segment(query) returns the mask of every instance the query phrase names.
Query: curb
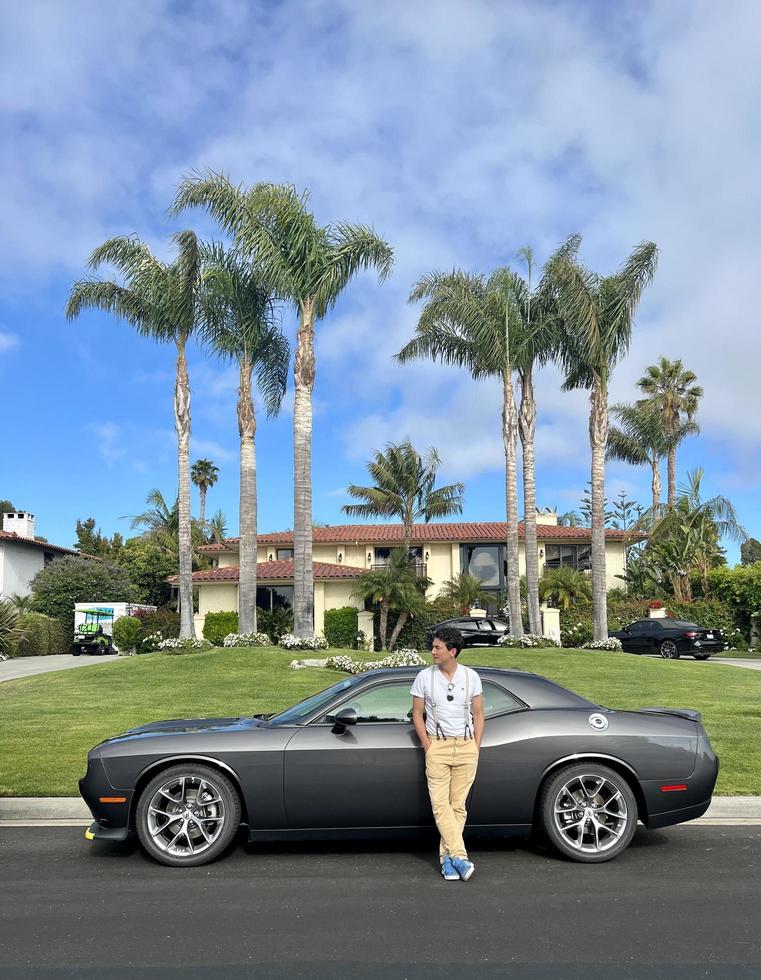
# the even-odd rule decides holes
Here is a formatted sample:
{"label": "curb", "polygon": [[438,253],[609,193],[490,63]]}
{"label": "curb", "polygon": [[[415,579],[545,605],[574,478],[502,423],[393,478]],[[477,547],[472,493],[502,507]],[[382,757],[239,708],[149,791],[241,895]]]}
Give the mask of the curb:
{"label": "curb", "polygon": [[[79,825],[93,819],[84,801],[78,797],[52,797],[46,798],[20,797],[16,798],[0,798],[0,826],[56,826]],[[761,822],[761,796],[738,796],[734,797],[714,797],[710,807],[704,816],[690,823],[744,824]]]}

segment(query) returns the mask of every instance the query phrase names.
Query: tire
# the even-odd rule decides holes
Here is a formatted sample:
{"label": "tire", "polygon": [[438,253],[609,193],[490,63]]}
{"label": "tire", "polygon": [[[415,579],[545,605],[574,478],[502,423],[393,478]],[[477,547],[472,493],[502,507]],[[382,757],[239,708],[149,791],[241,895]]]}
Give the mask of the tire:
{"label": "tire", "polygon": [[[236,835],[241,819],[241,804],[237,790],[229,779],[215,768],[201,764],[189,763],[174,766],[161,772],[146,785],[139,798],[136,813],[136,828],[139,840],[147,854],[162,864],[174,867],[186,867],[203,865],[213,860],[223,853]],[[202,805],[198,809],[195,804],[199,790],[202,794]],[[160,793],[162,789],[172,798],[177,798],[175,803]],[[193,818],[200,813],[203,824]],[[182,813],[183,818],[171,816]]]}
{"label": "tire", "polygon": [[72,650],[72,656],[77,656],[77,657],[81,655],[81,651],[79,650]]}
{"label": "tire", "polygon": [[703,654],[697,655],[697,654],[693,656],[695,660],[703,661],[707,661],[709,659],[710,655],[711,654]]}
{"label": "tire", "polygon": [[678,649],[676,642],[667,638],[661,642],[659,649],[660,656],[665,659],[675,660],[679,659],[681,655]]}
{"label": "tire", "polygon": [[617,771],[597,763],[569,765],[548,778],[541,790],[539,800],[539,815],[544,832],[552,845],[565,857],[580,863],[602,863],[617,857],[630,843],[636,830],[638,811],[636,799],[626,780]]}

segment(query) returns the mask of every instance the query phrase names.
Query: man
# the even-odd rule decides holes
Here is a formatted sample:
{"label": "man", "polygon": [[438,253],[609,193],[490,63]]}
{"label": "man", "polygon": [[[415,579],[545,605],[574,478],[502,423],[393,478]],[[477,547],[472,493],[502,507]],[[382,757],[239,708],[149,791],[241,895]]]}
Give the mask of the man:
{"label": "man", "polygon": [[476,868],[468,858],[463,839],[466,816],[465,802],[475,778],[484,726],[482,686],[479,676],[475,671],[456,662],[463,645],[462,635],[454,628],[442,627],[434,632],[432,647],[433,666],[419,672],[411,688],[413,699],[412,720],[425,752],[426,775],[435,822],[441,836],[440,849],[441,872],[445,880],[468,880]]}

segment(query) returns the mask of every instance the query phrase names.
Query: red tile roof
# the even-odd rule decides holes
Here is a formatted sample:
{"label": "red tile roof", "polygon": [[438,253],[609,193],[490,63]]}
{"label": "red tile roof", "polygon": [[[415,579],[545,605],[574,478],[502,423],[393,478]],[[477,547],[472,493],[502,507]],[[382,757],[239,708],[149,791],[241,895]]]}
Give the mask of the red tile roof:
{"label": "red tile roof", "polygon": [[[413,526],[412,542],[442,541],[447,542],[504,541],[507,534],[506,522],[421,523]],[[313,528],[313,544],[326,543],[347,544],[356,541],[367,544],[403,541],[403,525],[399,523],[370,525],[341,525]],[[591,536],[590,528],[537,524],[537,535],[539,540],[589,540]],[[258,543],[264,545],[293,544],[293,531],[284,531],[258,535]],[[208,553],[237,550],[238,537],[226,539],[222,542],[203,546],[197,550]],[[606,529],[606,538],[619,541],[624,535],[623,531]],[[524,538],[524,526],[522,522],[518,525],[519,537]]]}
{"label": "red tile roof", "polygon": [[[294,563],[292,559],[284,560],[258,562],[257,567],[257,577],[259,582],[280,581],[292,582],[294,577]],[[323,562],[313,562],[314,580],[327,580],[354,579],[365,573],[366,569],[353,566],[332,564]],[[198,571],[192,574],[193,583],[212,582],[237,582],[239,578],[239,565]],[[179,580],[178,575],[168,576],[167,581],[175,585]]]}
{"label": "red tile roof", "polygon": [[[6,541],[19,544],[28,545],[46,550],[59,552],[64,554],[75,555],[81,555],[78,551],[66,548],[25,536],[20,535],[16,532],[12,532],[0,530],[0,542]],[[82,555],[83,557],[93,557],[88,555]]]}

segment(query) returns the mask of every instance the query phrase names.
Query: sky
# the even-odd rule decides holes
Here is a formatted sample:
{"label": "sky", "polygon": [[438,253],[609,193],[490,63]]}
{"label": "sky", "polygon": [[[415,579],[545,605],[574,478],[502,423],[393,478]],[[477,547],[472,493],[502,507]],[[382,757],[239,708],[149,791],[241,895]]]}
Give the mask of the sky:
{"label": "sky", "polygon": [[[501,0],[303,0],[299,2],[132,0],[31,0],[4,7],[0,39],[0,387],[0,497],[36,515],[38,535],[71,547],[76,519],[94,516],[104,533],[129,533],[129,520],[155,486],[173,500],[177,484],[172,402],[173,351],[141,337],[121,321],[93,312],[67,323],[63,312],[72,282],[86,274],[89,252],[111,235],[136,234],[164,259],[172,258],[171,234],[191,226],[205,239],[222,236],[205,214],[166,215],[181,177],[201,168],[227,172],[235,182],[284,181],[309,190],[317,220],[370,223],[395,249],[394,273],[383,285],[369,272],[357,277],[317,331],[313,469],[315,521],[342,523],[347,483],[366,483],[371,452],[408,436],[420,451],[434,445],[441,457],[440,481],[465,483],[464,520],[505,518],[499,387],[428,362],[399,366],[392,357],[414,333],[417,310],[406,301],[413,283],[424,273],[457,267],[484,274],[506,263],[519,270],[518,249],[530,243],[540,264],[569,233],[581,233],[583,263],[603,274],[613,272],[642,239],[657,243],[660,265],[638,311],[630,352],[613,373],[610,401],[633,401],[637,378],[662,355],[683,360],[706,390],[698,417],[702,433],[683,444],[678,479],[703,466],[703,493],[730,496],[747,531],[761,538],[761,429],[757,289],[761,234],[761,116],[756,105],[761,84],[761,7],[755,1]],[[586,393],[561,391],[558,370],[548,367],[538,378],[537,504],[575,509],[590,475]],[[221,470],[206,509],[223,509],[232,535],[238,526],[236,370],[192,346],[189,357],[192,398],[192,458],[209,457]],[[292,528],[292,394],[290,390],[278,419],[259,412],[257,444],[260,531]],[[606,493],[648,501],[649,472],[611,462]],[[294,337],[295,314],[284,309],[283,330]]]}

